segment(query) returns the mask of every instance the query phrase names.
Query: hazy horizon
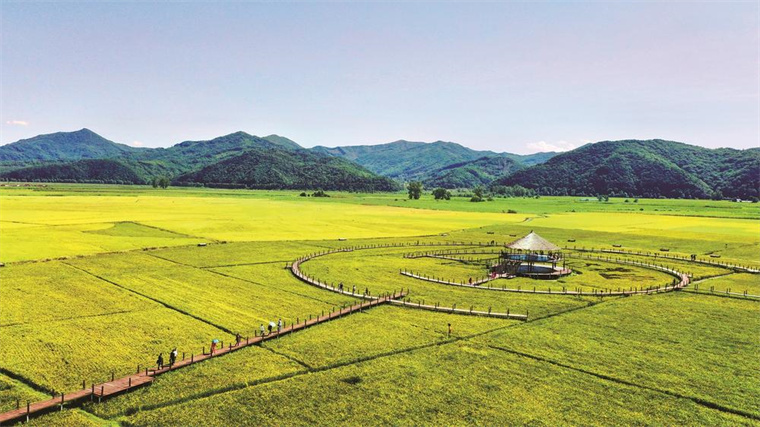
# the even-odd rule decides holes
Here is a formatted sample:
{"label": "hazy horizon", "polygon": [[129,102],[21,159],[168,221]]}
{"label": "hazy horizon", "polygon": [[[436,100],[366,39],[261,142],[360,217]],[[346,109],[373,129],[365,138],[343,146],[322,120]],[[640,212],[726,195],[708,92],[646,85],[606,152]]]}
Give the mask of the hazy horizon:
{"label": "hazy horizon", "polygon": [[135,146],[166,147],[187,140],[206,140],[241,130],[259,136],[278,133],[306,147],[382,144],[402,139],[412,141],[452,141],[473,149],[523,154],[576,148],[590,141],[662,138],[707,147],[751,148],[760,145],[760,6],[755,2],[709,3],[278,3],[38,3],[2,2],[2,83],[0,141],[3,145],[42,134],[88,128],[110,140]]}

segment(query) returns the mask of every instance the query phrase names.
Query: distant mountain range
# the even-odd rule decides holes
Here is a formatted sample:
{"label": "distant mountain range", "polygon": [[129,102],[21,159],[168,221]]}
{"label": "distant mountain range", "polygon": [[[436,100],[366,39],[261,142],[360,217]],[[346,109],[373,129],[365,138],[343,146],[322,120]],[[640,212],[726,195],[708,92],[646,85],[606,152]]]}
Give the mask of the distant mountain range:
{"label": "distant mountain range", "polygon": [[[378,174],[405,181],[414,180],[433,182],[433,175],[444,168],[486,158],[498,157],[511,159],[517,164],[528,166],[544,162],[557,153],[540,153],[529,155],[520,155],[508,153],[497,153],[490,151],[477,151],[452,142],[437,141],[429,143],[400,140],[385,144],[337,147],[331,148],[320,146],[315,147],[311,150],[347,159],[355,162]],[[469,182],[470,186],[476,183],[477,179]]]}
{"label": "distant mountain range", "polygon": [[368,191],[390,191],[400,189],[405,181],[419,180],[427,187],[462,188],[499,185],[527,187],[547,195],[623,195],[633,197],[760,198],[760,150],[710,149],[665,140],[645,140],[605,141],[587,145],[566,153],[541,153],[526,155],[473,150],[452,142],[437,141],[433,143],[398,141],[387,144],[306,149],[286,137],[275,135],[259,137],[241,131],[209,140],[182,142],[168,148],[136,148],[110,141],[87,129],[74,132],[62,132],[26,139],[0,147],[0,179],[19,181],[85,182],[144,184],[159,176],[170,177],[174,185],[201,185],[210,187]]}

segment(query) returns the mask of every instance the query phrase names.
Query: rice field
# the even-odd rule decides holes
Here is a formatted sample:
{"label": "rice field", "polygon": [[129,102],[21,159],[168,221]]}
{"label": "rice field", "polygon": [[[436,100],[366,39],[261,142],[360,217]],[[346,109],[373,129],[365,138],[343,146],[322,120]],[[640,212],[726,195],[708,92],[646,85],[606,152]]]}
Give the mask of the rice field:
{"label": "rice field", "polygon": [[[160,192],[135,187],[55,185],[42,188],[0,188],[0,305],[0,411],[46,397],[51,391],[69,391],[153,365],[159,352],[201,353],[216,338],[228,343],[236,332],[252,336],[260,325],[280,318],[287,324],[355,302],[355,298],[315,287],[295,278],[286,266],[296,258],[334,248],[405,243],[432,246],[378,247],[316,257],[300,265],[302,271],[325,282],[375,294],[405,289],[409,302],[486,311],[528,314],[528,322],[427,311],[410,307],[380,306],[161,376],[152,385],[114,398],[34,419],[32,425],[328,425],[470,425],[474,424],[599,425],[756,425],[760,420],[760,377],[753,361],[760,357],[758,299],[724,295],[726,291],[760,294],[760,275],[651,256],[662,248],[680,256],[698,255],[746,265],[760,265],[760,212],[755,204],[705,201],[657,200],[590,202],[571,198],[501,199],[488,203],[405,201],[403,194],[335,194],[330,199],[302,199],[289,192],[176,189]],[[455,248],[478,252],[478,242],[503,244],[532,231],[568,249],[629,249],[650,255],[612,255],[610,260],[567,258],[573,274],[558,280],[497,279],[478,289],[433,283],[401,275],[404,270],[460,283],[486,275],[485,264],[494,254],[462,255],[469,263],[429,257],[404,258],[409,252]],[[707,279],[690,285],[684,292],[618,297],[556,295],[562,288],[595,292],[670,284],[674,277],[651,269],[617,263],[615,258],[660,264]],[[498,291],[490,288],[552,289],[552,295]],[[505,214],[507,206],[520,214]]]}

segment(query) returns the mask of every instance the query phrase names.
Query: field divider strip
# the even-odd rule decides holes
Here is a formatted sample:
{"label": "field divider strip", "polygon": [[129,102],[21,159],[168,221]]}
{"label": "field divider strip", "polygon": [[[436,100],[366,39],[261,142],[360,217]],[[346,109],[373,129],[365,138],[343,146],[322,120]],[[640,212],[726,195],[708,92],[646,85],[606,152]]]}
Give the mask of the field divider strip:
{"label": "field divider strip", "polygon": [[6,368],[0,367],[0,374],[4,375],[25,385],[38,392],[43,393],[48,395],[52,394],[52,389],[45,387],[22,375],[12,371]]}
{"label": "field divider strip", "polygon": [[150,310],[155,308],[142,308],[144,309],[128,310],[123,310],[87,315],[53,319],[44,320],[38,321],[24,322],[20,322],[8,324],[0,324],[0,328],[4,328],[9,327],[43,323],[47,324],[55,322],[63,322],[75,320],[88,318],[103,317],[112,315],[125,314],[146,311]]}
{"label": "field divider strip", "polygon": [[223,265],[199,266],[193,266],[196,268],[202,269],[225,268],[230,268],[237,267],[258,265],[273,264],[277,263],[281,264],[283,263],[287,263],[291,260],[274,260],[272,261],[266,261],[246,263],[229,264]]}
{"label": "field divider strip", "polygon": [[279,291],[287,293],[329,305],[335,305],[335,302],[326,301],[315,297],[302,294],[298,292],[270,286],[259,282],[248,279],[246,279],[213,270],[207,270],[208,272],[219,275],[224,277],[242,281],[248,283],[268,289],[273,290]]}
{"label": "field divider strip", "polygon": [[110,284],[159,304],[166,308],[177,312],[183,315],[188,316],[227,333],[234,336],[236,333],[223,326],[219,325],[195,315],[150,296],[134,290],[86,270],[80,267],[64,262],[62,264],[67,265]]}
{"label": "field divider strip", "polygon": [[573,366],[535,355],[499,346],[489,344],[488,347],[497,350],[538,361],[592,376],[612,382],[655,392],[682,399],[689,400],[699,405],[724,412],[749,418],[755,420],[760,420],[760,415],[738,409],[732,408],[694,396],[685,395],[665,389],[660,389],[653,387],[636,383],[604,374]]}
{"label": "field divider strip", "polygon": [[272,348],[263,344],[259,346],[264,350],[268,351],[276,355],[287,359],[297,364],[311,372],[314,370],[314,367],[301,360],[296,358],[293,356],[283,353],[279,352]]}
{"label": "field divider strip", "polygon": [[681,291],[693,294],[703,296],[710,296],[735,299],[747,301],[748,300],[753,301],[760,300],[760,295],[745,294],[730,292],[712,291],[714,292],[706,291],[700,291],[693,289],[685,289]]}

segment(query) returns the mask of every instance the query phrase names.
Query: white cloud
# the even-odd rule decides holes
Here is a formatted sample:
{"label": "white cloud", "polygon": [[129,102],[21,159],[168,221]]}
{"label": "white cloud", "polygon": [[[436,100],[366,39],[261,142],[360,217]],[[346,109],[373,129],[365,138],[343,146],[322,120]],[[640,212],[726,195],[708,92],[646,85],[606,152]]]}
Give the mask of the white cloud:
{"label": "white cloud", "polygon": [[133,141],[131,145],[134,147],[144,147],[144,143],[139,141]]}
{"label": "white cloud", "polygon": [[29,124],[29,122],[20,120],[9,120],[5,123],[9,125],[24,126],[28,126]]}
{"label": "white cloud", "polygon": [[560,152],[569,151],[578,148],[576,144],[565,141],[557,141],[552,143],[544,141],[540,141],[536,142],[527,144],[527,148],[532,151],[539,152],[547,152],[551,151]]}

